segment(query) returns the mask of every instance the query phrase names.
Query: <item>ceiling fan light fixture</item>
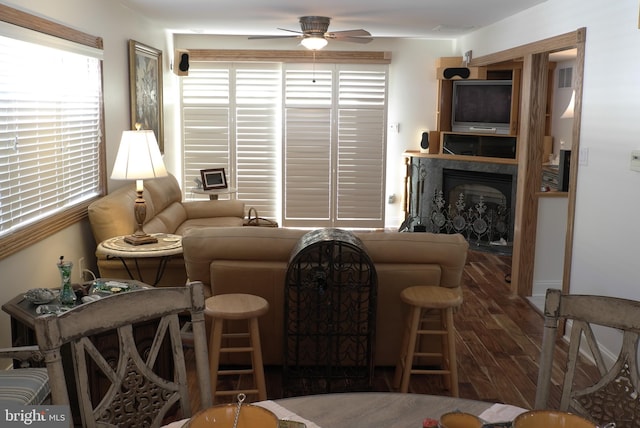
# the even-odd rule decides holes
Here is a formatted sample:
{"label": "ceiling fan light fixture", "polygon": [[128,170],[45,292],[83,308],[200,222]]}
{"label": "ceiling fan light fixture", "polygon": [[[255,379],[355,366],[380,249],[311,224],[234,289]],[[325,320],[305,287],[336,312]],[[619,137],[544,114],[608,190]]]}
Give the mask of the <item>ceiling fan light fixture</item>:
{"label": "ceiling fan light fixture", "polygon": [[329,43],[324,37],[318,36],[311,36],[309,37],[304,37],[301,42],[304,47],[310,50],[319,50],[325,47]]}

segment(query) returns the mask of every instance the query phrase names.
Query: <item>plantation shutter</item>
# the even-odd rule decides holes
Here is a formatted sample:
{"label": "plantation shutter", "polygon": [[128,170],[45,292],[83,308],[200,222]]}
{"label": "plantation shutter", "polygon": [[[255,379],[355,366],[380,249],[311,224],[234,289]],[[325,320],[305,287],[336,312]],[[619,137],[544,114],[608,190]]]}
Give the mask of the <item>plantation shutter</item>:
{"label": "plantation shutter", "polygon": [[262,64],[238,64],[236,68],[236,119],[235,130],[236,152],[236,180],[238,191],[237,198],[245,202],[246,208],[255,207],[261,217],[275,219],[279,218],[279,190],[280,174],[279,161],[281,134],[280,130],[281,92],[281,68],[279,64],[260,63]]}
{"label": "plantation shutter", "polygon": [[382,227],[384,223],[384,187],[386,148],[386,67],[374,67],[368,70],[361,66],[350,70],[348,66],[343,66],[339,71],[338,127],[336,217],[335,226],[372,227]]}
{"label": "plantation shutter", "polygon": [[283,226],[294,226],[329,227],[332,223],[333,202],[332,204],[333,168],[331,148],[332,131],[333,72],[326,66],[316,66],[314,71],[300,65],[288,65],[284,75],[285,79],[284,155],[283,160],[285,174],[284,181],[284,195]]}
{"label": "plantation shutter", "polygon": [[183,103],[184,187],[188,196],[197,197],[189,194],[188,189],[194,186],[194,179],[200,178],[200,169],[225,168],[228,184],[237,190],[236,198],[245,202],[246,207],[255,207],[262,217],[277,218],[279,169],[277,160],[279,152],[279,120],[281,89],[281,76],[280,65],[272,63],[247,64],[241,63],[191,62],[189,75],[182,80]]}
{"label": "plantation shutter", "polygon": [[312,68],[307,65],[288,65],[285,74],[285,87],[284,212],[283,225],[302,227],[384,227],[384,203],[386,119],[387,66],[346,65],[316,65]]}
{"label": "plantation shutter", "polygon": [[182,112],[183,134],[183,188],[189,197],[188,190],[196,185],[195,180],[201,178],[200,169],[225,168],[229,185],[235,185],[229,178],[231,154],[230,136],[231,114],[230,95],[231,75],[228,64],[212,64],[192,62],[189,69],[189,76],[182,78],[182,99],[183,105]]}
{"label": "plantation shutter", "polygon": [[9,234],[15,230],[62,211],[99,194],[100,177],[101,111],[101,51],[34,33],[26,41],[0,35],[0,236]]}

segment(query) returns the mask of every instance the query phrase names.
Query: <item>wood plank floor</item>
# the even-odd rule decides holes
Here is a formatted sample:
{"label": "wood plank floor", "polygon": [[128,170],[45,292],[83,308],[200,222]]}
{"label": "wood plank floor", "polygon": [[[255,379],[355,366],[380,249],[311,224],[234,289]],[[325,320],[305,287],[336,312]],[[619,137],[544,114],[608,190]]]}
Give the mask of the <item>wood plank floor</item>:
{"label": "wood plank floor", "polygon": [[[460,397],[492,402],[499,402],[530,409],[534,405],[539,356],[543,330],[543,317],[526,299],[511,295],[505,276],[510,274],[510,257],[469,250],[463,281],[464,303],[455,315]],[[447,395],[448,391],[444,389],[440,376],[413,375],[410,382],[410,392]],[[281,382],[279,367],[265,367],[268,399],[281,399]],[[375,371],[374,391],[392,391],[393,367],[379,367]],[[558,407],[562,370],[559,364],[554,371],[551,401],[552,407]],[[194,398],[193,407],[198,409],[195,373],[190,368],[190,389]],[[562,342],[560,346],[560,359],[566,352],[566,345]],[[582,373],[585,378],[593,377],[594,373]],[[220,388],[229,387],[220,382]],[[249,382],[248,378],[240,382]]]}

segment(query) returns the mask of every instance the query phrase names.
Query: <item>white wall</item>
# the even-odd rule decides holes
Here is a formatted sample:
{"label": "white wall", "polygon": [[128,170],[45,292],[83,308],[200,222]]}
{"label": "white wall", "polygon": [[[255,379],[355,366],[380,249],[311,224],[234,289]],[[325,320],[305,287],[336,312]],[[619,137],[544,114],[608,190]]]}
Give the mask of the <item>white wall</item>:
{"label": "white wall", "polygon": [[[111,171],[122,131],[130,128],[129,107],[128,39],[132,39],[164,50],[165,37],[158,27],[124,9],[116,1],[88,0],[66,0],[62,1],[40,0],[20,0],[19,3],[2,2],[7,5],[57,22],[104,39],[104,92],[107,171]],[[22,251],[0,261],[0,302],[4,303],[30,288],[59,286],[60,280],[55,264],[61,254],[75,263],[83,256],[88,264],[95,264],[95,245],[88,222],[84,221],[68,228]],[[0,312],[0,347],[10,346],[9,315]],[[79,271],[75,268],[73,280],[79,281]],[[122,185],[118,181],[110,184],[110,188]]]}
{"label": "white wall", "polygon": [[[638,253],[636,245],[640,240],[640,229],[636,227],[640,210],[640,174],[629,170],[630,151],[640,148],[640,84],[636,73],[640,66],[640,57],[635,53],[640,42],[640,31],[638,27],[638,2],[634,0],[621,0],[614,2],[605,2],[598,0],[548,0],[536,7],[472,34],[460,40],[461,52],[472,49],[475,57],[586,27],[587,31],[581,134],[581,149],[588,152],[588,163],[579,167],[574,242],[571,278],[571,292],[578,293],[610,295],[640,300],[640,288],[637,275]],[[605,344],[617,338],[613,335],[602,339]]]}
{"label": "white wall", "polygon": [[562,282],[564,262],[564,254],[567,219],[568,198],[564,197],[540,197],[538,201],[538,213],[535,258],[533,273],[532,297],[541,297],[543,302],[547,288],[562,288]]}

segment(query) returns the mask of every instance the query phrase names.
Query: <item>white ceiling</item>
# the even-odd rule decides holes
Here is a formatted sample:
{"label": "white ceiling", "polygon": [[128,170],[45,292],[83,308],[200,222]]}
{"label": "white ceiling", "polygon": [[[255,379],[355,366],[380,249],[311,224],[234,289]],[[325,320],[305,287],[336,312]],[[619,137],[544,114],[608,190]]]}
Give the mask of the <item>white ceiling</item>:
{"label": "white ceiling", "polygon": [[195,33],[229,35],[292,35],[277,28],[282,28],[299,31],[300,27],[298,21],[299,16],[315,15],[332,17],[329,31],[338,31],[362,28],[369,31],[373,37],[397,37],[450,39],[491,24],[541,3],[546,0],[318,0],[314,1],[304,0],[119,0],[122,4],[148,17],[158,21],[166,28],[176,33]]}

